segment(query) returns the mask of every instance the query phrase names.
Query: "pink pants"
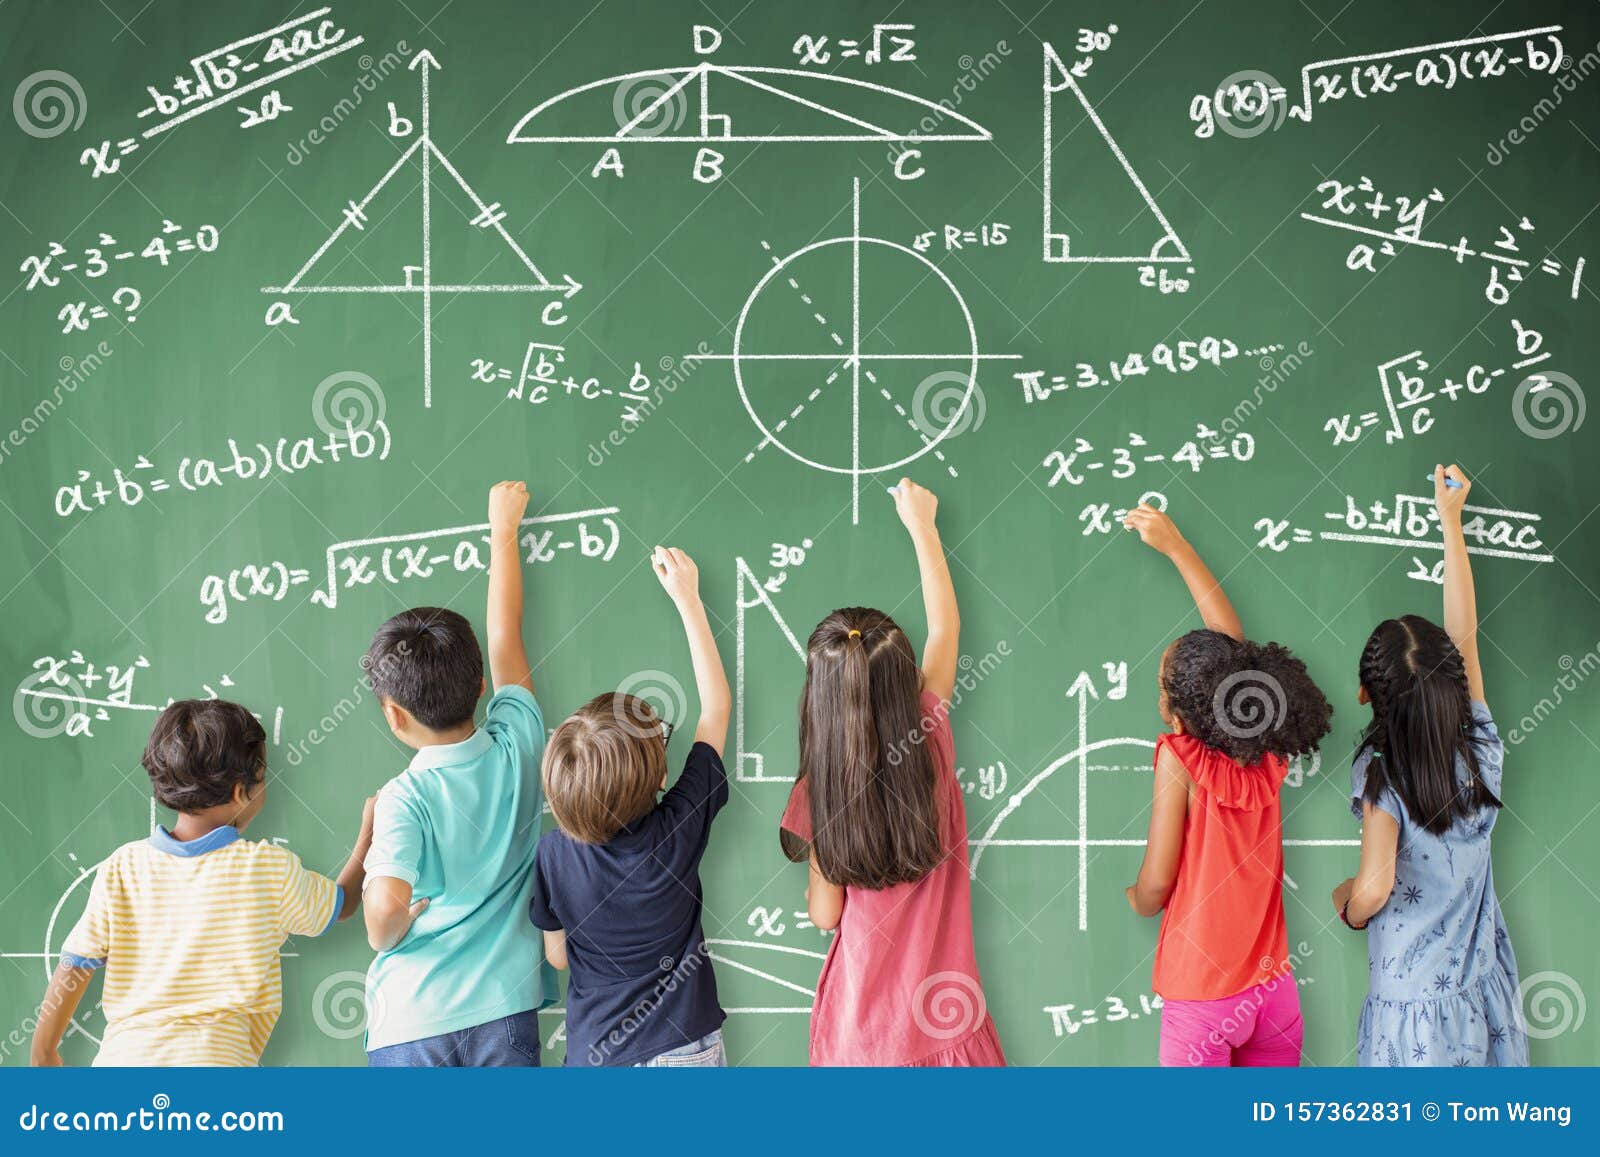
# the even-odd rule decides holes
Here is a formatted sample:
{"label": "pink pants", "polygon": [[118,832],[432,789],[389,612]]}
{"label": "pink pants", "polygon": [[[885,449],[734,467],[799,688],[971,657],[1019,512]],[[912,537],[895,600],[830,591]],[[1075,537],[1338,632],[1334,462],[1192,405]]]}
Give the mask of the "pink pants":
{"label": "pink pants", "polygon": [[1299,1066],[1303,1029],[1297,983],[1288,973],[1220,1000],[1167,1000],[1163,1002],[1159,1057],[1163,1067],[1222,1067]]}

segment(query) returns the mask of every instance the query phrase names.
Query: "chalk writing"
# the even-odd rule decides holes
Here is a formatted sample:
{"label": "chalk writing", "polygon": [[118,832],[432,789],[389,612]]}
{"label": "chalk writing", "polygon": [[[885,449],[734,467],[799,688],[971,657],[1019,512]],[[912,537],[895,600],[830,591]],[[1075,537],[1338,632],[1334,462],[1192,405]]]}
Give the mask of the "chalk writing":
{"label": "chalk writing", "polygon": [[190,492],[218,488],[232,481],[263,481],[277,473],[292,474],[345,459],[355,461],[387,459],[391,446],[389,428],[380,418],[369,429],[360,429],[348,420],[344,433],[329,433],[319,441],[318,436],[280,437],[271,445],[258,440],[253,446],[242,446],[236,439],[227,438],[227,454],[220,457],[182,457],[171,480],[146,473],[158,469],[146,454],[138,454],[128,471],[114,465],[109,483],[90,470],[78,469],[75,480],[56,489],[55,512],[61,517],[90,513],[111,503],[134,508],[150,497],[172,490],[174,479],[179,489]]}
{"label": "chalk writing", "polygon": [[1048,484],[1052,488],[1063,482],[1075,486],[1087,481],[1087,472],[1105,469],[1115,479],[1129,478],[1144,464],[1167,462],[1187,465],[1194,474],[1209,460],[1249,461],[1254,455],[1255,441],[1252,435],[1242,431],[1225,441],[1203,423],[1199,423],[1194,437],[1167,453],[1147,453],[1150,444],[1139,433],[1130,433],[1123,444],[1112,449],[1109,456],[1090,458],[1097,450],[1087,439],[1076,438],[1071,452],[1051,451],[1041,464],[1051,472]]}
{"label": "chalk writing", "polygon": [[[1082,535],[1087,536],[1098,534],[1110,534],[1115,530],[1123,530],[1122,521],[1130,507],[1114,507],[1109,503],[1087,504],[1079,514],[1079,520],[1083,525]],[[1158,491],[1147,491],[1139,496],[1133,505],[1148,504],[1159,511],[1166,511],[1168,503],[1165,495]]]}
{"label": "chalk writing", "polygon": [[[156,262],[164,269],[178,254],[215,252],[220,244],[220,231],[213,225],[203,225],[188,236],[174,236],[184,233],[184,227],[166,218],[158,232],[145,241],[125,246],[109,233],[100,232],[95,243],[71,252],[64,244],[52,240],[43,253],[27,256],[18,267],[27,276],[23,291],[60,287],[64,275],[83,286],[83,278],[97,280],[108,275],[121,261]],[[143,298],[137,288],[125,282],[109,293],[113,304],[109,307],[93,296],[64,304],[57,313],[63,335],[88,329],[92,322],[115,316],[130,324],[135,321]]]}
{"label": "chalk writing", "polygon": [[1013,372],[1012,377],[1021,387],[1025,404],[1045,401],[1060,393],[1118,383],[1130,378],[1147,375],[1154,369],[1164,370],[1173,375],[1187,373],[1205,365],[1220,368],[1224,363],[1240,357],[1268,356],[1284,349],[1282,345],[1274,344],[1241,350],[1232,339],[1207,337],[1196,341],[1185,340],[1172,345],[1160,343],[1148,351],[1135,351],[1121,358],[1102,363],[1076,362],[1074,373],[1051,373],[1038,369]]}
{"label": "chalk writing", "polygon": [[1162,997],[1153,993],[1139,993],[1137,1008],[1131,1007],[1116,995],[1108,995],[1092,1005],[1081,1007],[1075,1004],[1045,1005],[1041,1011],[1050,1017],[1053,1034],[1058,1038],[1078,1033],[1084,1027],[1101,1024],[1135,1020],[1156,1015],[1163,1005]]}
{"label": "chalk writing", "polygon": [[937,230],[929,230],[919,233],[913,238],[912,247],[919,252],[926,252],[937,244],[942,244],[943,251],[950,252],[972,247],[985,248],[1004,246],[1008,243],[1011,226],[1003,222],[990,222],[971,228],[964,228],[960,225],[946,224]]}
{"label": "chalk writing", "polygon": [[790,49],[801,65],[825,66],[837,60],[841,61],[859,58],[865,64],[874,65],[884,62],[913,62],[917,60],[915,53],[914,25],[907,23],[875,23],[865,41],[855,38],[835,38],[830,49],[828,35],[801,35]]}
{"label": "chalk writing", "polygon": [[506,397],[538,406],[559,395],[582,401],[616,398],[621,404],[620,416],[623,421],[638,422],[650,411],[638,408],[650,402],[651,379],[636,360],[626,386],[604,386],[596,376],[580,378],[570,371],[563,374],[560,369],[567,361],[566,346],[559,344],[528,341],[519,369],[481,357],[473,358],[470,363],[472,380],[487,384],[508,383]]}
{"label": "chalk writing", "polygon": [[[340,592],[381,582],[391,586],[441,573],[465,573],[487,570],[488,523],[341,542],[327,547],[322,585],[310,592],[311,603],[334,609]],[[550,564],[566,551],[577,551],[581,557],[609,563],[620,544],[620,529],[614,518],[619,509],[609,507],[523,519],[521,526],[528,529],[519,537],[525,565]],[[206,609],[205,621],[216,625],[226,621],[231,606],[255,599],[283,601],[294,589],[312,583],[311,570],[291,566],[280,560],[267,560],[204,577],[200,587],[200,601]]]}
{"label": "chalk writing", "polygon": [[243,129],[275,119],[292,109],[273,86],[295,73],[315,66],[364,42],[360,35],[346,39],[346,30],[326,17],[331,10],[325,7],[190,59],[190,73],[178,73],[166,87],[147,85],[150,103],[135,114],[140,120],[157,120],[135,135],[85,148],[79,156],[80,166],[91,167],[93,179],[119,172],[122,159],[142,148],[141,143],[209,111],[262,89],[271,89],[249,103],[236,106]]}

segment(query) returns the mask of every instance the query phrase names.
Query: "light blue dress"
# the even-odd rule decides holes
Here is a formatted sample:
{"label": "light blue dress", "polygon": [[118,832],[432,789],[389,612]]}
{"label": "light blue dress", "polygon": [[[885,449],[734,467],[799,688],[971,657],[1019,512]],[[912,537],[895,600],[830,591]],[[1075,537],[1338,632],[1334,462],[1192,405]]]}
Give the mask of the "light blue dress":
{"label": "light blue dress", "polygon": [[[1395,883],[1388,903],[1368,924],[1369,989],[1358,1027],[1359,1063],[1363,1066],[1527,1066],[1529,1052],[1520,1014],[1516,962],[1493,884],[1490,840],[1499,809],[1487,808],[1436,836],[1414,822],[1394,790],[1386,789],[1376,804],[1400,824]],[[1498,798],[1502,792],[1504,747],[1485,703],[1472,702],[1473,740],[1483,781]],[[1361,816],[1367,766],[1373,756],[1366,748],[1353,761],[1352,811]],[[1457,783],[1466,783],[1466,763],[1457,759]]]}

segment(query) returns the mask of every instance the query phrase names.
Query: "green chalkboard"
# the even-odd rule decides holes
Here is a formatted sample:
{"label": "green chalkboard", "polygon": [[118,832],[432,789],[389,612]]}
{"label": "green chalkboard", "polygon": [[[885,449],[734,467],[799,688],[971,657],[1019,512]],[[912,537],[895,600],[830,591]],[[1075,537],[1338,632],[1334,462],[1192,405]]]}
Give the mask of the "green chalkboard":
{"label": "green chalkboard", "polygon": [[[1159,494],[1227,585],[1250,635],[1294,646],[1337,706],[1334,734],[1286,787],[1287,911],[1306,1015],[1308,1063],[1351,1064],[1367,949],[1336,922],[1327,895],[1356,863],[1348,790],[1359,646],[1381,617],[1439,611],[1424,475],[1441,459],[1469,470],[1488,697],[1511,743],[1495,873],[1524,978],[1536,1063],[1595,1063],[1600,812],[1592,769],[1600,753],[1595,431],[1582,417],[1596,342],[1599,18],[1588,4],[1159,4],[543,2],[330,0],[331,6],[112,1],[98,6],[15,2],[0,8],[0,53],[12,113],[0,127],[0,226],[9,274],[0,351],[0,608],[14,719],[0,729],[0,1018],[4,1063],[25,1063],[28,1019],[96,861],[157,823],[138,757],[155,711],[171,697],[223,694],[259,712],[273,738],[269,804],[250,835],[283,841],[314,867],[335,871],[354,836],[361,801],[404,765],[356,665],[376,625],[405,605],[448,604],[482,623],[484,493],[503,476],[530,483],[527,631],[539,696],[553,721],[604,688],[645,687],[685,714],[693,684],[680,628],[645,564],[657,542],[691,551],[739,700],[727,761],[737,780],[704,866],[707,919],[736,1064],[801,1064],[824,935],[804,923],[804,871],[781,858],[775,828],[795,765],[801,641],[835,605],[878,604],[921,633],[914,561],[883,488],[905,473],[936,489],[963,616],[964,680],[953,724],[971,834],[978,958],[1006,1052],[1018,1064],[1153,1064],[1159,1022],[1148,980],[1156,930],[1123,902],[1145,835],[1159,653],[1196,619],[1173,573],[1115,524],[1115,511]],[[359,1065],[364,937],[347,927],[284,947],[285,1006],[266,1063]],[[65,1054],[86,1064],[103,1018],[89,1000]],[[549,1064],[562,1056],[560,1008],[542,1014]]]}

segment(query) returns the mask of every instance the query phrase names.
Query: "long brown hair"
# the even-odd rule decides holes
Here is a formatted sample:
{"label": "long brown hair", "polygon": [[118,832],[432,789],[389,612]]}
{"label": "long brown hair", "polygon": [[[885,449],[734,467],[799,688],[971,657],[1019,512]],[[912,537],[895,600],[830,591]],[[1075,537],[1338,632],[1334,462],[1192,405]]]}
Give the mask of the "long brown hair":
{"label": "long brown hair", "polygon": [[799,862],[815,851],[819,873],[833,884],[878,889],[922,879],[944,859],[934,762],[927,743],[932,721],[924,722],[920,708],[921,673],[908,637],[888,615],[869,608],[845,608],[831,613],[814,630],[808,642],[807,675],[801,704],[799,779],[808,785],[812,840],[809,845],[780,833],[786,855]]}

